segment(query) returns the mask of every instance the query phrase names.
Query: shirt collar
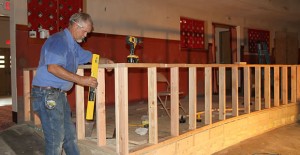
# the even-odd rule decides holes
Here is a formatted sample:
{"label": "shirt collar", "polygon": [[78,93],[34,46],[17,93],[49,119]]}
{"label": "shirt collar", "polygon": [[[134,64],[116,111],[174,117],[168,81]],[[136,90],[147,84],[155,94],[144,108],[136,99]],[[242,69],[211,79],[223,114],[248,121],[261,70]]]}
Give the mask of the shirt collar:
{"label": "shirt collar", "polygon": [[69,44],[70,47],[74,47],[74,45],[78,42],[76,42],[71,34],[71,33],[67,27],[66,29],[65,27],[64,32],[67,37],[67,40]]}

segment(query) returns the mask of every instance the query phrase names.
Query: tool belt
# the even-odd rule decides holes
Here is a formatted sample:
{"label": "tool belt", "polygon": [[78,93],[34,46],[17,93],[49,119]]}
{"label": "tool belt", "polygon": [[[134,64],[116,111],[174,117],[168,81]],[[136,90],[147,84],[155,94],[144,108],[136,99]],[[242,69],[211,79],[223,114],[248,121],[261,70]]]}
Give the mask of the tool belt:
{"label": "tool belt", "polygon": [[34,86],[33,84],[32,88],[37,88],[41,90],[52,90],[64,93],[67,93],[67,91],[61,89],[48,86],[49,87],[39,86]]}

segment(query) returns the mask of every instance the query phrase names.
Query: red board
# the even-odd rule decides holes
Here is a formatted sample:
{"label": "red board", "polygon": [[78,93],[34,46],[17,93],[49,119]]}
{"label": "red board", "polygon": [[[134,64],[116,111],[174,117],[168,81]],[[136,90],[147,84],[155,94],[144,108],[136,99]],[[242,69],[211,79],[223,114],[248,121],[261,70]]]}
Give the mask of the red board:
{"label": "red board", "polygon": [[181,48],[194,49],[203,49],[204,47],[204,21],[197,20],[188,18],[181,17],[180,20],[180,34]]}
{"label": "red board", "polygon": [[29,30],[33,30],[38,31],[38,28],[41,28],[49,30],[49,33],[52,34],[61,30],[67,27],[68,25],[68,21],[70,16],[75,13],[82,10],[82,0],[32,0],[28,0],[28,26]]}
{"label": "red board", "polygon": [[261,30],[252,29],[248,29],[248,34],[249,52],[252,53],[257,53],[258,51],[257,43],[260,42],[266,42],[269,50],[270,48],[270,33],[269,31]]}

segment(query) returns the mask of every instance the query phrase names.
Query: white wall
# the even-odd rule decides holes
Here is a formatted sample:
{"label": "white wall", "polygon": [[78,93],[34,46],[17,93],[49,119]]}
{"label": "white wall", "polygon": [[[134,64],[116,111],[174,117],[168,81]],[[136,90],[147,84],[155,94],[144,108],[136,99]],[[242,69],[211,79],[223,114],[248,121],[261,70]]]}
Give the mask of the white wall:
{"label": "white wall", "polygon": [[[179,20],[181,15],[182,16],[206,21],[206,41],[211,42],[211,23],[222,23],[230,25],[240,26],[242,31],[245,28],[252,28],[257,29],[270,30],[271,34],[276,31],[282,31],[299,32],[300,28],[295,25],[288,25],[279,21],[275,23],[269,23],[265,21],[255,20],[251,20],[237,16],[230,16],[223,14],[218,14],[218,10],[215,10],[214,14],[205,12],[205,4],[198,6],[199,8],[203,5],[203,9],[196,9],[176,6],[172,4],[172,0],[153,0],[149,1],[131,0],[84,0],[84,8],[92,17],[94,21],[94,32],[113,34],[126,35],[134,35],[144,37],[179,40],[180,36],[179,32],[180,26]],[[10,0],[12,1],[16,1],[15,6],[15,23],[20,24],[27,25],[27,0]]]}
{"label": "white wall", "polygon": [[[180,40],[179,32],[180,26],[179,22],[180,16],[188,17],[206,21],[208,24],[212,22],[217,23],[222,23],[230,25],[241,26],[241,31],[243,27],[275,31],[297,31],[300,29],[292,25],[288,25],[279,22],[273,23],[269,23],[265,21],[255,20],[248,20],[244,18],[236,16],[230,16],[230,19],[227,15],[219,14],[217,9],[214,14],[203,12],[202,10],[175,6],[171,4],[171,0],[165,1],[158,1],[154,0],[150,1],[126,0],[127,1],[119,0],[99,0],[95,1],[89,0],[87,3],[87,12],[93,17],[95,24],[95,32],[126,35],[135,35],[145,37]],[[206,31],[206,38],[210,38],[212,31]],[[210,29],[210,25],[207,25],[206,29]]]}

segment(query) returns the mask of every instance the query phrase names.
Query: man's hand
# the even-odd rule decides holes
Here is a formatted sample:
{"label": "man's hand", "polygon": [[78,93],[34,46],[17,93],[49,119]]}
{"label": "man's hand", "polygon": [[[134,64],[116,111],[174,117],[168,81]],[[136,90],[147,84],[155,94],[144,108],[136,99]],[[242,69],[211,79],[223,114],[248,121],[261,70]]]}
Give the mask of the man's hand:
{"label": "man's hand", "polygon": [[98,83],[96,78],[89,76],[81,76],[79,81],[77,83],[84,86],[87,86],[95,88],[98,86]]}
{"label": "man's hand", "polygon": [[[100,58],[99,64],[112,64],[115,63],[111,60],[107,58]],[[114,69],[112,68],[106,68],[107,71],[110,72]]]}
{"label": "man's hand", "polygon": [[62,79],[69,81],[71,81],[83,86],[87,86],[95,88],[97,87],[98,83],[96,78],[89,76],[80,76],[76,74],[70,72],[66,70],[62,67],[58,65],[54,64],[50,64],[49,66],[48,64],[48,71],[54,75]]}

